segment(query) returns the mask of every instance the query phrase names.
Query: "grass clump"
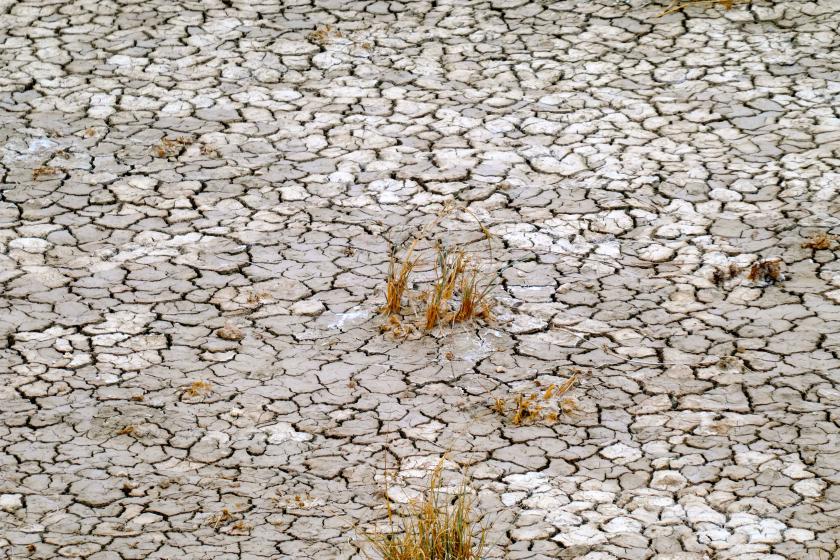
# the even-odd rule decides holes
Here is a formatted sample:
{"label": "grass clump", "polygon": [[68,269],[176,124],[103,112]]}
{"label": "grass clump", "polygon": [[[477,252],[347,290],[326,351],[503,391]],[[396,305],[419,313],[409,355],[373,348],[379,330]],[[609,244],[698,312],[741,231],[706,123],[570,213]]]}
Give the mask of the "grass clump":
{"label": "grass clump", "polygon": [[391,255],[389,263],[388,274],[386,281],[386,303],[383,307],[381,312],[391,315],[399,314],[402,308],[402,301],[408,282],[409,277],[417,263],[418,260],[411,258],[416,240],[409,248],[405,257],[399,265],[397,263],[396,248],[392,247]]}
{"label": "grass clump", "polygon": [[332,37],[341,38],[342,34],[340,30],[334,29],[329,25],[325,25],[318,28],[311,32],[306,36],[309,41],[318,45],[323,46],[327,45]]}
{"label": "grass clump", "polygon": [[[588,374],[580,370],[574,370],[569,378],[558,384],[553,383],[543,389],[538,382],[536,391],[515,394],[512,398],[495,398],[490,408],[502,417],[509,419],[512,424],[516,426],[526,425],[541,421],[550,424],[555,423],[561,415],[568,416],[575,414],[579,410],[577,400],[567,395],[580,381],[581,377]],[[509,401],[512,406],[508,406]]]}
{"label": "grass clump", "polygon": [[759,261],[752,265],[748,274],[748,280],[755,283],[772,284],[785,280],[781,268],[781,259],[777,258],[772,258]]}
{"label": "grass clump", "polygon": [[[436,226],[444,216],[455,210],[455,206],[447,206],[440,212],[435,220],[420,231],[406,249],[403,256],[399,259],[397,246],[392,244],[385,289],[385,303],[380,311],[389,316],[389,322],[393,323],[395,316],[402,314],[404,300],[407,295],[410,303],[417,302],[423,310],[416,327],[428,332],[440,324],[466,322],[479,317],[489,322],[492,318],[492,301],[490,294],[496,280],[487,274],[481,272],[478,263],[460,247],[447,247],[437,239],[434,245],[433,268],[434,276],[430,288],[419,293],[419,298],[412,300],[411,293],[408,289],[410,277],[421,260],[414,254],[418,243],[429,235],[430,230]],[[476,219],[488,243],[488,260],[493,261],[491,234],[468,209],[459,208]],[[383,331],[392,329],[395,325],[387,325]]]}
{"label": "grass clump", "polygon": [[434,328],[448,306],[457,286],[459,277],[463,273],[465,265],[463,251],[451,251],[438,243],[435,264],[435,271],[436,277],[427,299],[424,329],[428,331]]}
{"label": "grass clump", "polygon": [[40,166],[32,170],[32,179],[37,180],[44,176],[52,176],[57,174],[61,171],[57,168],[46,166]]}
{"label": "grass clump", "polygon": [[378,530],[366,536],[376,558],[383,560],[481,560],[486,548],[486,529],[481,527],[465,481],[460,487],[453,501],[441,488],[443,462],[441,461],[432,473],[428,487],[421,499],[411,502],[405,515],[396,516],[388,502],[389,531]]}
{"label": "grass clump", "polygon": [[823,232],[821,232],[814,235],[808,240],[800,245],[802,248],[806,248],[814,250],[828,250],[832,248],[836,237]]}
{"label": "grass clump", "polygon": [[730,263],[726,268],[717,267],[712,271],[711,280],[714,285],[720,287],[726,283],[726,282],[735,278],[741,273],[740,267],[734,263]]}
{"label": "grass clump", "polygon": [[489,322],[492,317],[489,293],[495,283],[491,279],[487,279],[482,287],[482,276],[476,264],[460,249],[455,250],[449,249],[438,243],[436,248],[435,269],[435,279],[426,299],[424,330],[428,332],[440,322],[456,323],[470,321],[478,316]]}
{"label": "grass clump", "polygon": [[211,383],[203,380],[196,380],[184,389],[183,395],[188,398],[194,398],[207,396],[213,392],[213,388]]}
{"label": "grass clump", "polygon": [[180,136],[173,139],[168,138],[164,138],[156,145],[152,149],[152,153],[159,158],[171,158],[179,156],[194,141],[190,138],[185,136]]}
{"label": "grass clump", "polygon": [[461,322],[470,320],[474,317],[480,317],[487,321],[492,320],[491,302],[489,293],[495,282],[487,282],[484,287],[480,286],[479,279],[480,275],[476,268],[470,268],[467,272],[462,275],[460,288],[461,296],[460,304],[453,318],[453,322]]}

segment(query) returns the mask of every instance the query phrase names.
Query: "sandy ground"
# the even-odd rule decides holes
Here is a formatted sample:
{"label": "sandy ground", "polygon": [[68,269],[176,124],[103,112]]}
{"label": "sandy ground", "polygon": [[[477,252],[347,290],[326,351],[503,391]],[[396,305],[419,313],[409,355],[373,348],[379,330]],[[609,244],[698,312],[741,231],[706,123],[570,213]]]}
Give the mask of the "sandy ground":
{"label": "sandy ground", "polygon": [[[384,490],[397,503],[412,499],[445,453],[448,485],[465,470],[491,535],[491,557],[514,559],[835,559],[840,521],[840,243],[830,237],[803,248],[816,234],[840,234],[840,5],[837,0],[766,2],[657,17],[664,4],[638,1],[312,1],[0,0],[0,554],[3,558],[172,559],[360,558],[360,535],[384,516]],[[495,319],[412,331],[431,272],[431,242],[466,250],[494,284]],[[391,244],[401,247],[448,206],[455,207],[428,230],[397,333],[379,313]],[[512,400],[535,392],[545,408],[533,422],[512,423]],[[575,375],[575,385],[560,398],[541,395]],[[779,270],[749,277],[750,266],[770,260]],[[492,254],[478,222],[491,234]]]}

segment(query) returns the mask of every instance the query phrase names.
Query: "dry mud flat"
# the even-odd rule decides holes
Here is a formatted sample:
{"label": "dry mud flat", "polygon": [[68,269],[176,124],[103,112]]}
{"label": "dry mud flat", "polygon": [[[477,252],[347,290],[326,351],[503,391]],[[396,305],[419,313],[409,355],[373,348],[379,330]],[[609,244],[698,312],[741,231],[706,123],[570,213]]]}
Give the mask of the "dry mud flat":
{"label": "dry mud flat", "polygon": [[[7,558],[165,559],[360,558],[358,530],[383,517],[384,467],[392,469],[388,493],[395,502],[409,500],[446,450],[453,469],[466,464],[498,558],[827,560],[836,557],[840,522],[840,389],[840,267],[836,240],[802,246],[818,234],[840,234],[839,6],[836,0],[768,2],[655,17],[664,5],[635,1],[201,1],[0,0],[0,528],[0,556]],[[494,237],[492,261],[475,220],[460,211],[444,217],[435,236],[481,255],[498,277],[496,319],[401,338],[379,328],[390,242],[405,242],[448,204],[469,208]],[[494,401],[567,381],[577,367],[581,373],[557,419],[515,423],[493,410]],[[751,265],[777,258],[778,273],[748,276]],[[429,279],[428,262],[415,279]]]}

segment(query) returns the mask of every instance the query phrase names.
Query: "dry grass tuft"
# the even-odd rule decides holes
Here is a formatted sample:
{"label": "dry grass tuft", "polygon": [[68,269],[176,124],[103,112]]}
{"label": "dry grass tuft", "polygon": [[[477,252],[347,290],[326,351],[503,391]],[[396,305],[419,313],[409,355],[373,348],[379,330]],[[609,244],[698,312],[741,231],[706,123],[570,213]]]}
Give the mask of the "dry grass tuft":
{"label": "dry grass tuft", "polygon": [[399,314],[402,308],[402,301],[408,282],[410,275],[417,263],[417,260],[412,258],[412,255],[416,240],[408,250],[406,255],[399,266],[397,264],[396,247],[392,247],[391,257],[389,263],[388,275],[386,281],[386,303],[381,312],[391,315]]}
{"label": "dry grass tuft", "polygon": [[228,508],[224,508],[219,512],[218,512],[209,519],[209,523],[212,523],[213,529],[217,529],[221,525],[230,521],[233,519],[233,515]]}
{"label": "dry grass tuft", "polygon": [[[480,272],[477,263],[466,255],[462,248],[447,248],[439,240],[435,243],[434,268],[435,278],[430,288],[420,294],[420,304],[426,309],[417,326],[428,332],[439,324],[463,322],[479,317],[489,322],[492,318],[492,301],[489,294],[496,280]],[[392,245],[385,290],[386,303],[380,310],[390,316],[389,323],[394,323],[394,316],[401,314],[410,276],[419,263],[419,258],[414,256],[417,244],[428,236],[430,231],[447,215],[455,210],[461,210],[474,218],[488,242],[488,259],[493,260],[492,235],[472,212],[465,208],[448,205],[440,212],[432,223],[428,224],[416,235],[403,254],[402,258],[397,258],[397,245]],[[396,323],[382,326],[382,332],[398,332],[408,334],[412,328],[398,329]],[[407,301],[412,302],[410,293]]]}
{"label": "dry grass tuft", "polygon": [[201,380],[197,380],[184,389],[184,396],[192,398],[209,395],[213,391],[212,384],[206,381]]}
{"label": "dry grass tuft", "polygon": [[428,331],[434,328],[441,317],[446,315],[449,309],[449,303],[454,293],[460,276],[463,272],[465,265],[463,251],[450,251],[438,242],[435,264],[436,279],[427,297],[424,329]]}
{"label": "dry grass tuft", "polygon": [[211,157],[218,157],[219,154],[217,149],[211,145],[206,143],[202,143],[200,147],[200,151],[201,155]]}
{"label": "dry grass tuft", "polygon": [[158,144],[153,147],[152,151],[155,156],[161,158],[167,158],[176,157],[182,153],[185,148],[194,142],[191,138],[184,136],[180,136],[173,139],[165,138],[161,140]]}
{"label": "dry grass tuft", "polygon": [[489,322],[492,318],[492,305],[489,293],[494,285],[493,279],[486,279],[482,287],[482,276],[476,264],[460,249],[453,251],[438,243],[436,250],[435,271],[436,275],[432,288],[427,295],[424,330],[429,332],[440,322],[456,323],[469,321],[479,317]]}
{"label": "dry grass tuft", "polygon": [[380,325],[380,332],[383,333],[389,332],[396,338],[407,338],[415,332],[414,326],[410,324],[404,324],[397,315],[390,315],[386,324]]}
{"label": "dry grass tuft", "polygon": [[132,425],[127,425],[120,429],[117,433],[118,437],[119,436],[123,435],[134,436],[138,435],[138,431],[136,427]]}
{"label": "dry grass tuft", "polygon": [[736,263],[731,263],[725,268],[717,267],[712,271],[711,280],[716,286],[720,287],[727,281],[736,278],[741,272],[740,268]]}
{"label": "dry grass tuft", "polygon": [[752,282],[759,283],[771,284],[782,281],[784,278],[781,269],[781,260],[777,258],[773,258],[756,262],[750,269],[748,276],[748,280]]}
{"label": "dry grass tuft", "polygon": [[327,44],[331,37],[341,38],[342,34],[340,30],[335,30],[329,25],[324,25],[311,32],[307,35],[307,39],[311,42],[323,46]]}
{"label": "dry grass tuft", "polygon": [[61,171],[57,168],[46,166],[42,166],[35,168],[32,172],[32,179],[37,180],[43,176],[50,176],[58,174]]}
{"label": "dry grass tuft", "polygon": [[491,281],[487,281],[484,287],[480,287],[480,274],[476,268],[472,267],[462,274],[460,286],[460,305],[453,318],[453,322],[459,322],[468,321],[476,317],[480,317],[487,322],[492,321],[492,304],[489,295],[490,291],[495,283]]}
{"label": "dry grass tuft", "polygon": [[540,421],[550,424],[556,422],[561,415],[571,416],[578,411],[577,400],[567,395],[579,381],[584,372],[579,370],[574,370],[569,378],[561,384],[551,384],[543,390],[538,382],[536,385],[541,391],[526,393],[517,393],[512,400],[513,405],[508,413],[508,399],[500,398],[495,398],[490,408],[499,415],[509,419],[516,426],[531,424]]}
{"label": "dry grass tuft", "polygon": [[808,241],[802,243],[801,248],[808,248],[814,250],[827,250],[831,249],[837,237],[828,234],[824,232],[820,232],[811,237]]}
{"label": "dry grass tuft", "polygon": [[486,547],[486,529],[479,525],[466,482],[462,484],[452,504],[441,488],[443,462],[441,461],[432,473],[428,487],[422,500],[410,503],[407,514],[400,516],[395,522],[395,514],[388,502],[388,516],[390,531],[378,530],[367,535],[367,539],[377,557],[383,560],[481,560]]}
{"label": "dry grass tuft", "polygon": [[727,10],[731,9],[738,4],[748,4],[752,0],[672,0],[669,6],[656,17],[661,17],[684,10],[687,8],[694,6],[720,6]]}
{"label": "dry grass tuft", "polygon": [[517,426],[530,423],[539,420],[543,409],[543,405],[539,403],[538,396],[535,392],[527,395],[523,394],[516,395],[514,402],[514,408],[513,415],[511,420],[513,424]]}

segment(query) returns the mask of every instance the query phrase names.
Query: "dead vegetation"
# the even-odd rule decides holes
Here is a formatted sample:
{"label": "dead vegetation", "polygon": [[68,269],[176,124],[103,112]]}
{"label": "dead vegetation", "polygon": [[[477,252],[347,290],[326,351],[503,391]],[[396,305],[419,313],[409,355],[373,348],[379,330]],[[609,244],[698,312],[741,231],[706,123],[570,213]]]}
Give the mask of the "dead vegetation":
{"label": "dead vegetation", "polygon": [[396,247],[392,247],[391,255],[389,263],[388,275],[386,279],[386,303],[382,310],[385,313],[389,315],[399,314],[401,312],[403,296],[407,287],[409,277],[417,263],[417,260],[413,258],[412,254],[417,240],[409,247],[401,263],[397,264],[397,251]]}
{"label": "dead vegetation", "polygon": [[489,280],[482,288],[479,281],[481,273],[469,263],[462,275],[460,281],[460,290],[461,294],[459,306],[453,318],[453,322],[459,322],[468,321],[475,317],[479,317],[489,323],[492,319],[492,305],[489,293],[495,283]]}
{"label": "dead vegetation", "polygon": [[212,525],[213,529],[218,529],[219,526],[228,522],[232,520],[234,517],[228,508],[223,508],[222,510],[215,514],[210,518],[209,523]]}
{"label": "dead vegetation", "polygon": [[773,284],[782,281],[784,278],[781,269],[781,259],[776,258],[762,260],[754,263],[750,269],[747,277],[749,281],[756,283]]}
{"label": "dead vegetation", "polygon": [[821,232],[814,235],[808,240],[800,245],[802,246],[800,247],[815,250],[830,250],[837,238],[824,232]]}
{"label": "dead vegetation", "polygon": [[136,427],[132,425],[127,425],[117,431],[117,435],[120,436],[124,435],[131,436],[138,436],[138,431]]}
{"label": "dead vegetation", "polygon": [[211,145],[203,142],[200,146],[200,151],[201,155],[209,157],[218,157],[219,154],[217,148]]}
{"label": "dead vegetation", "polygon": [[340,38],[343,36],[340,30],[336,30],[327,24],[311,32],[307,35],[307,39],[311,42],[321,46],[325,46],[331,38]]}
{"label": "dead vegetation", "polygon": [[735,5],[742,4],[748,4],[752,0],[672,0],[668,7],[660,13],[657,17],[662,17],[674,13],[679,12],[691,7],[698,7],[719,6],[726,10],[732,9]]}
{"label": "dead vegetation", "polygon": [[185,388],[183,393],[184,397],[190,398],[205,397],[213,392],[212,384],[206,381],[201,380],[197,380]]}
{"label": "dead vegetation", "polygon": [[425,298],[425,314],[423,328],[428,333],[440,323],[451,324],[471,321],[479,317],[486,322],[492,321],[492,303],[489,293],[495,284],[494,279],[481,273],[477,264],[460,249],[451,250],[438,243],[436,250],[435,267],[435,279]]}
{"label": "dead vegetation", "polygon": [[388,318],[386,323],[380,326],[380,332],[383,333],[390,332],[396,339],[404,339],[416,333],[417,331],[416,327],[410,323],[403,323],[397,315],[390,315]]}
{"label": "dead vegetation", "polygon": [[232,524],[226,532],[231,535],[244,536],[249,535],[253,526],[247,523],[243,520],[239,520]]}
{"label": "dead vegetation", "polygon": [[533,391],[516,393],[512,398],[495,398],[490,408],[501,416],[508,419],[516,426],[531,424],[541,421],[551,425],[558,420],[561,415],[570,416],[575,414],[579,409],[576,399],[567,394],[579,383],[582,376],[587,375],[584,371],[575,369],[564,382],[557,384],[553,383],[544,388],[537,383]]}
{"label": "dead vegetation", "polygon": [[159,143],[152,148],[152,152],[156,157],[163,158],[171,158],[179,156],[186,148],[194,142],[191,138],[184,136],[180,136],[173,139],[167,138],[162,139]]}
{"label": "dead vegetation", "polygon": [[438,242],[436,250],[435,269],[436,278],[427,296],[424,329],[428,332],[435,327],[442,316],[449,311],[449,302],[453,297],[459,278],[463,273],[465,267],[463,251],[451,251]]}
{"label": "dead vegetation", "polygon": [[[760,260],[751,265],[746,274],[747,281],[757,284],[769,285],[779,283],[785,279],[782,269],[782,261],[779,257],[775,257]],[[712,271],[711,275],[709,279],[716,287],[723,287],[728,281],[736,279],[742,274],[742,269],[737,265],[732,263],[725,267],[715,267]],[[815,246],[822,246],[823,240],[818,238],[815,242]]]}
{"label": "dead vegetation", "polygon": [[[389,316],[388,323],[381,328],[383,332],[389,331],[398,336],[415,332],[413,327],[403,327],[402,314],[405,299],[413,308],[422,307],[422,317],[416,325],[427,333],[440,324],[452,324],[466,322],[479,318],[487,322],[491,322],[493,301],[490,294],[496,280],[492,275],[483,273],[476,258],[468,255],[462,247],[450,247],[436,239],[432,267],[434,278],[427,289],[415,294],[409,293],[410,277],[421,261],[415,254],[418,244],[443,217],[457,208],[451,206],[444,209],[435,220],[414,237],[400,259],[398,247],[392,245],[385,290],[385,304],[380,310]],[[492,261],[492,235],[469,210],[461,208],[476,219],[488,243],[487,260]]]}
{"label": "dead vegetation", "polygon": [[726,267],[717,267],[712,271],[711,280],[716,286],[720,287],[726,282],[739,276],[741,272],[740,268],[736,263],[731,263]]}
{"label": "dead vegetation", "polygon": [[267,291],[252,291],[248,293],[246,302],[250,306],[259,306],[263,304],[263,303],[272,299],[271,293]]}
{"label": "dead vegetation", "polygon": [[38,180],[42,177],[47,176],[51,176],[60,173],[60,169],[52,167],[46,166],[40,166],[33,169],[32,174],[32,180]]}
{"label": "dead vegetation", "polygon": [[388,501],[388,524],[386,529],[380,529],[366,535],[369,545],[380,560],[479,560],[484,557],[486,546],[486,529],[480,526],[466,482],[462,483],[453,498],[441,488],[443,464],[442,460],[432,473],[427,487],[422,498],[409,503],[405,514],[397,515]]}

